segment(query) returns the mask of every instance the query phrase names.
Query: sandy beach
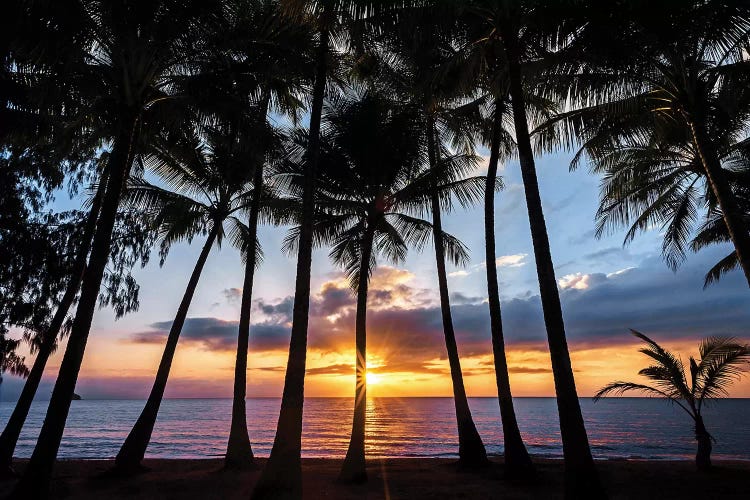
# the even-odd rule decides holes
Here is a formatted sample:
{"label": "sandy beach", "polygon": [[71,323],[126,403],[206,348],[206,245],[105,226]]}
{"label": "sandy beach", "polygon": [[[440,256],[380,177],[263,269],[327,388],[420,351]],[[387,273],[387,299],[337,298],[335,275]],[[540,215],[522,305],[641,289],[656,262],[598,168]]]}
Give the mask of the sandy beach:
{"label": "sandy beach", "polygon": [[[503,464],[495,461],[487,469],[473,473],[458,471],[451,459],[376,459],[368,461],[369,482],[365,485],[350,486],[335,483],[341,461],[328,459],[303,459],[304,490],[306,499],[413,499],[418,498],[441,499],[489,499],[562,498],[562,462],[554,460],[538,460],[538,476],[532,483],[519,483],[503,479]],[[102,499],[114,500],[124,498],[157,499],[247,499],[260,471],[230,472],[221,470],[222,460],[145,460],[150,471],[131,478],[112,478],[105,474],[113,462],[106,460],[64,460],[57,463],[51,498]],[[645,461],[623,461],[599,461],[599,469],[611,499],[699,499],[750,499],[750,462],[717,462],[714,472],[697,474],[691,462]],[[4,495],[12,485],[13,481],[0,483],[0,494]],[[18,470],[22,470],[25,464],[19,461]]]}

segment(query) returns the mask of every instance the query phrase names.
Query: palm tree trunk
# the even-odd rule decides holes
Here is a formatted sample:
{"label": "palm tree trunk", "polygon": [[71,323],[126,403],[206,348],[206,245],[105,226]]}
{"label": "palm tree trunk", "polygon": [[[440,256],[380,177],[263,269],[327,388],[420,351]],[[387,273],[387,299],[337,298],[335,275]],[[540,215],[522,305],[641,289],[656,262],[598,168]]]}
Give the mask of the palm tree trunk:
{"label": "palm tree trunk", "polygon": [[712,464],[711,463],[712,440],[710,435],[706,429],[703,421],[702,416],[698,415],[695,421],[695,436],[698,443],[698,448],[696,456],[696,465],[698,470],[705,471],[711,469]]}
{"label": "palm tree trunk", "polygon": [[[437,268],[441,309],[445,340],[451,374],[458,430],[459,444],[459,461],[461,466],[470,468],[482,466],[487,463],[486,450],[475,426],[468,403],[464,385],[450,307],[447,280],[444,245],[442,234],[441,211],[436,181],[434,175],[431,195],[433,226],[433,236]],[[439,157],[435,140],[435,125],[431,119],[428,124],[428,152],[430,167],[434,173],[438,167]]]}
{"label": "palm tree trunk", "polygon": [[68,284],[54,316],[44,336],[31,370],[12,413],[0,437],[0,475],[7,473],[13,474],[12,465],[12,459],[15,448],[32,403],[42,378],[48,359],[55,347],[59,332],[80,288],[90,250],[96,224],[101,208],[107,181],[104,172],[85,223],[81,244],[71,273],[71,279]]}
{"label": "palm tree trunk", "polygon": [[225,468],[236,469],[249,468],[254,466],[254,458],[251,446],[247,427],[246,404],[247,363],[253,285],[256,263],[257,239],[257,230],[263,184],[263,163],[256,166],[254,180],[254,193],[248,226],[249,230],[249,240],[246,255],[245,273],[242,294],[235,370],[232,415],[229,438],[225,458]]}
{"label": "palm tree trunk", "polygon": [[557,400],[565,465],[565,498],[601,498],[605,497],[591,453],[578,398],[568,350],[560,301],[541,201],[526,117],[525,103],[520,64],[520,49],[518,45],[517,32],[508,24],[503,26],[502,35],[507,56],[512,104],[519,158],[537,270],[542,305],[549,346]]}
{"label": "palm tree trunk", "polygon": [[743,220],[743,214],[738,204],[716,154],[710,146],[705,133],[699,125],[694,122],[690,117],[686,116],[697,152],[706,173],[711,189],[715,196],[722,211],[723,218],[748,284],[750,287],[750,233]]}
{"label": "palm tree trunk", "polygon": [[372,252],[374,233],[373,224],[370,223],[363,239],[358,281],[355,335],[356,356],[355,369],[355,399],[352,430],[349,446],[339,477],[339,481],[351,483],[362,483],[367,481],[367,476],[365,462],[365,440],[367,399],[366,394],[366,320],[370,262]]}
{"label": "palm tree trunk", "polygon": [[128,474],[142,470],[141,462],[149,443],[166,386],[177,345],[189,308],[201,274],[220,227],[220,222],[215,221],[196,263],[170,329],[165,347],[152,388],[145,406],[137,421],[127,437],[116,458],[116,470],[121,473]]}
{"label": "palm tree trunk", "polygon": [[139,124],[138,114],[123,113],[123,126],[115,138],[108,168],[109,174],[106,190],[92,245],[88,265],[81,284],[81,294],[63,358],[37,444],[21,479],[8,497],[14,499],[47,498],[52,472],[64,429],[88,337],[104,271],[109,258],[111,240],[121,193],[132,164]]}
{"label": "palm tree trunk", "polygon": [[[302,497],[301,442],[309,308],[315,198],[315,180],[319,157],[321,119],[325,90],[329,36],[328,30],[324,29],[320,33],[320,39],[316,59],[316,70],[310,119],[308,148],[303,191],[301,230],[297,261],[293,319],[287,367],[277,430],[269,458],[252,494],[252,499],[284,498],[297,499]],[[323,18],[327,17],[327,7],[324,7]]]}
{"label": "palm tree trunk", "polygon": [[495,104],[490,152],[484,201],[486,266],[488,289],[488,302],[490,315],[494,365],[500,410],[503,429],[504,451],[506,474],[514,477],[533,475],[534,467],[520,433],[514,408],[507,364],[502,321],[497,268],[495,264],[496,256],[494,224],[495,224],[494,209],[495,190],[502,130],[502,112],[500,99],[496,98]]}

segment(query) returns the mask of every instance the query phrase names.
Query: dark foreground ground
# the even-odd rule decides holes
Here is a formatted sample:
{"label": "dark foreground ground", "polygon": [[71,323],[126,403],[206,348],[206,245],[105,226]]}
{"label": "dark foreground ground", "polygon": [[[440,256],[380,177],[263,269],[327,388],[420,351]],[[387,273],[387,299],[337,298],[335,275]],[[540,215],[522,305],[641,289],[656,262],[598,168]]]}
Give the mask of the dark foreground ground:
{"label": "dark foreground ground", "polygon": [[[549,499],[562,498],[562,462],[553,460],[538,460],[538,475],[532,482],[521,483],[503,479],[502,463],[494,463],[483,471],[472,473],[458,471],[453,461],[442,459],[375,459],[368,462],[369,483],[357,486],[345,485],[335,483],[341,461],[329,459],[303,459],[305,498],[310,499],[496,499]],[[260,471],[230,472],[221,470],[222,460],[145,460],[150,471],[132,478],[114,478],[105,474],[113,462],[102,460],[61,460],[56,467],[51,498],[92,499],[115,500],[125,498],[154,499],[248,499]],[[691,462],[618,461],[597,462],[610,499],[750,499],[750,462],[719,462],[711,473],[697,474]],[[4,497],[13,480],[0,482],[0,498]],[[25,464],[20,462],[17,470],[22,471]]]}

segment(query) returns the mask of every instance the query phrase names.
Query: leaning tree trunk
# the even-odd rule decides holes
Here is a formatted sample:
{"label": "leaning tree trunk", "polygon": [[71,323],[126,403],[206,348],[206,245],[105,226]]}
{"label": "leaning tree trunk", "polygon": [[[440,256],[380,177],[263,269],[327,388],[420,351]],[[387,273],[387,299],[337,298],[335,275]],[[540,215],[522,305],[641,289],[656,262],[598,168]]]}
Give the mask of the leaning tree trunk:
{"label": "leaning tree trunk", "polygon": [[326,79],[326,60],[328,55],[329,33],[324,29],[320,32],[309,132],[309,139],[304,180],[300,238],[298,251],[292,328],[285,380],[277,429],[271,453],[252,494],[252,499],[282,498],[299,499],[302,495],[301,442],[307,343],[307,335],[310,293],[315,199],[315,180],[320,148],[320,129]]}
{"label": "leaning tree trunk", "polygon": [[431,119],[428,124],[428,152],[430,167],[433,172],[431,191],[431,202],[433,225],[433,237],[439,286],[439,291],[444,334],[451,374],[458,430],[459,446],[459,461],[461,466],[470,468],[482,466],[487,463],[486,450],[474,423],[468,403],[464,385],[450,307],[445,260],[444,242],[442,235],[441,213],[438,189],[435,177],[439,162],[439,158],[435,138],[435,125]]}
{"label": "leaning tree trunk", "polygon": [[494,206],[495,190],[502,130],[502,112],[500,100],[496,98],[495,104],[489,161],[484,201],[486,266],[488,289],[488,301],[490,316],[493,356],[503,433],[506,474],[511,477],[523,477],[533,474],[534,467],[520,433],[514,408],[507,364],[498,286],[498,275],[495,263],[496,255],[494,225]]}
{"label": "leaning tree trunk", "polygon": [[254,191],[248,227],[249,231],[246,253],[245,273],[242,294],[234,382],[234,389],[230,433],[225,456],[225,468],[234,469],[250,468],[254,466],[254,458],[251,446],[247,426],[246,405],[247,357],[249,341],[250,320],[254,274],[256,262],[258,217],[261,205],[261,195],[263,187],[263,163],[256,167],[254,179]]}
{"label": "leaning tree trunk", "polygon": [[48,496],[52,472],[70,407],[86,345],[104,271],[109,258],[111,241],[121,192],[132,165],[139,123],[138,114],[124,112],[123,125],[115,139],[108,168],[109,177],[86,271],[81,284],[81,294],[63,358],[38,440],[21,480],[17,483],[9,498],[17,499],[44,498]]}
{"label": "leaning tree trunk", "polygon": [[145,406],[137,421],[130,432],[116,457],[116,470],[121,473],[128,474],[142,470],[141,463],[149,443],[166,386],[177,345],[189,308],[201,274],[220,227],[220,221],[214,221],[214,226],[211,230],[198,258],[170,329],[165,347],[152,388]]}
{"label": "leaning tree trunk", "polygon": [[544,319],[546,328],[556,392],[565,465],[565,498],[604,498],[605,496],[591,453],[578,398],[567,344],[560,300],[541,201],[526,117],[525,103],[520,64],[520,47],[515,29],[505,25],[502,34],[507,56],[514,121],[519,158],[539,283]]}
{"label": "leaning tree trunk", "polygon": [[743,214],[732,191],[720,162],[701,127],[693,121],[690,117],[686,117],[692,134],[694,144],[708,180],[709,185],[718,202],[727,229],[749,286],[750,286],[750,233],[743,220]]}
{"label": "leaning tree trunk", "polygon": [[358,281],[356,319],[355,332],[356,360],[355,365],[355,399],[352,430],[349,446],[339,477],[339,481],[353,483],[362,483],[367,481],[367,477],[365,461],[365,439],[367,398],[366,397],[366,319],[369,275],[374,233],[373,225],[371,220],[363,239]]}
{"label": "leaning tree trunk", "polygon": [[712,440],[711,436],[706,429],[703,421],[702,416],[698,415],[695,421],[695,436],[698,443],[698,447],[696,457],[696,465],[698,470],[705,471],[711,468],[711,462]]}
{"label": "leaning tree trunk", "polygon": [[55,347],[59,332],[80,288],[86,266],[86,262],[90,251],[97,219],[99,215],[104,196],[106,184],[106,174],[102,174],[97,191],[85,223],[80,247],[76,256],[71,274],[71,278],[62,297],[55,314],[47,330],[43,335],[41,344],[31,370],[12,413],[0,437],[0,475],[7,473],[14,474],[12,467],[12,458],[21,432],[44,372],[48,359]]}

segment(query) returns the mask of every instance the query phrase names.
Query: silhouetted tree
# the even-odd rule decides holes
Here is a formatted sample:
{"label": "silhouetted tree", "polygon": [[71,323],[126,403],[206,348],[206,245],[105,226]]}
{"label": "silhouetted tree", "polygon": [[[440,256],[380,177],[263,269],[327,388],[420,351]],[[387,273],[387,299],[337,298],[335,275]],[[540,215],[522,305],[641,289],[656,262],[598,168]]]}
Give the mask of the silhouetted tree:
{"label": "silhouetted tree", "polygon": [[595,401],[609,394],[620,394],[631,391],[637,391],[649,396],[662,397],[684,410],[693,420],[698,449],[696,456],[696,464],[699,470],[708,470],[711,466],[712,437],[705,427],[702,414],[703,405],[710,399],[728,396],[728,387],[746,371],[750,368],[750,346],[738,343],[733,337],[706,337],[699,346],[699,360],[689,356],[689,371],[683,364],[680,358],[640,332],[630,331],[647,345],[639,351],[653,360],[655,364],[639,371],[639,374],[652,381],[651,385],[632,382],[614,382],[599,390],[594,397]]}
{"label": "silhouetted tree", "polygon": [[[127,187],[125,202],[139,210],[153,214],[155,226],[161,237],[162,263],[172,244],[203,234],[207,236],[170,329],[165,347],[151,392],[143,410],[116,457],[116,470],[126,473],[138,471],[150,439],[167,382],[178,340],[203,268],[214,243],[220,245],[226,234],[234,245],[244,249],[252,247],[259,251],[256,243],[247,244],[249,229],[237,216],[250,208],[253,198],[260,195],[252,189],[253,165],[258,169],[263,157],[250,141],[250,135],[239,137],[235,128],[220,124],[196,126],[192,134],[187,134],[178,140],[168,136],[154,143],[153,149],[144,159],[145,167],[175,191],[156,186],[142,179],[132,179]],[[254,264],[257,259],[254,255],[247,260]]]}

